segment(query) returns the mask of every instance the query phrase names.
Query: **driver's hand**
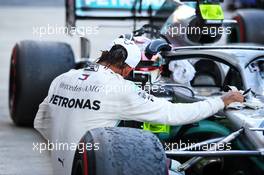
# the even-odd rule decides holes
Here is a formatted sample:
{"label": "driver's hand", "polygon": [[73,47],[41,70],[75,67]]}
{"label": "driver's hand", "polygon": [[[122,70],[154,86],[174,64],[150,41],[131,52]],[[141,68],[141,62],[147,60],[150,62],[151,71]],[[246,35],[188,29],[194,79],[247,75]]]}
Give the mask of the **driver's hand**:
{"label": "driver's hand", "polygon": [[240,102],[240,103],[244,102],[244,96],[238,91],[230,91],[228,92],[224,95],[221,97],[225,105],[226,106],[227,106],[232,103],[235,102]]}

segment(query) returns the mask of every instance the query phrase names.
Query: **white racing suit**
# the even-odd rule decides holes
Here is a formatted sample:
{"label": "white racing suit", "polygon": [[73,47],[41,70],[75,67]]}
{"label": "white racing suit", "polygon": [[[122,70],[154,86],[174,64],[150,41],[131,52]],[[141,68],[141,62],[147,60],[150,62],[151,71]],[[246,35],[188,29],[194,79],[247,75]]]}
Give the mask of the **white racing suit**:
{"label": "white racing suit", "polygon": [[[221,98],[217,98],[191,104],[173,104],[163,99],[159,99],[140,90],[133,82],[126,80],[121,76],[108,69],[103,66],[96,64],[90,64],[87,68],[78,70],[72,70],[57,77],[52,83],[49,90],[48,95],[40,105],[34,122],[34,126],[50,143],[59,143],[78,144],[82,136],[89,130],[93,128],[104,127],[112,127],[117,126],[120,120],[130,120],[173,125],[180,125],[192,123],[201,120],[214,114],[225,107]],[[74,156],[75,150],[57,150],[58,148],[51,151],[54,174],[59,174],[70,175]]]}

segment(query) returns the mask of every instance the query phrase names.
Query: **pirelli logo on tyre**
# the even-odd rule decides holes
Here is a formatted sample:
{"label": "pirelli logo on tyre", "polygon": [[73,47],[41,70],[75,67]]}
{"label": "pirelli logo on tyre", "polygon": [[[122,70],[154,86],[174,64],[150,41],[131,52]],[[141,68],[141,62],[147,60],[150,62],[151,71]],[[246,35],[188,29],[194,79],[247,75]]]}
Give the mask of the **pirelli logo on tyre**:
{"label": "pirelli logo on tyre", "polygon": [[69,98],[53,94],[51,98],[49,102],[49,103],[60,107],[71,108],[79,109],[83,109],[96,110],[94,111],[100,110],[100,106],[101,102],[99,100],[81,99]]}

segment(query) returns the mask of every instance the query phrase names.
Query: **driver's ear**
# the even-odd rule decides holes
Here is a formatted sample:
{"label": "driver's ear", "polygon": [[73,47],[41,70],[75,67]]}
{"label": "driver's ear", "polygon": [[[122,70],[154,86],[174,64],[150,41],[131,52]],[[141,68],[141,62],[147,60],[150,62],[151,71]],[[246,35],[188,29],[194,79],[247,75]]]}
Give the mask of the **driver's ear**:
{"label": "driver's ear", "polygon": [[131,69],[131,67],[127,65],[127,66],[124,67],[122,72],[122,76],[125,77],[127,77],[133,69],[132,67]]}

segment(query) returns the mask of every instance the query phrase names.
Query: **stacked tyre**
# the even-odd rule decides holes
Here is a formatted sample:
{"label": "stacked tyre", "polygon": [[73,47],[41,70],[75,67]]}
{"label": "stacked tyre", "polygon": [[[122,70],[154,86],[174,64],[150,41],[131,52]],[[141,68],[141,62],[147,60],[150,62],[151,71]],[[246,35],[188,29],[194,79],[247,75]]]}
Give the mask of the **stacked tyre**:
{"label": "stacked tyre", "polygon": [[9,105],[10,113],[11,117],[16,125],[21,126],[33,126],[33,122],[39,105],[43,100],[47,94],[50,85],[53,79],[59,75],[75,67],[74,55],[70,45],[65,43],[55,42],[50,42],[32,41],[26,40],[18,43],[14,46],[11,58],[10,70],[9,93]]}

